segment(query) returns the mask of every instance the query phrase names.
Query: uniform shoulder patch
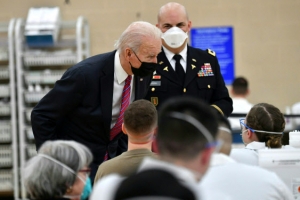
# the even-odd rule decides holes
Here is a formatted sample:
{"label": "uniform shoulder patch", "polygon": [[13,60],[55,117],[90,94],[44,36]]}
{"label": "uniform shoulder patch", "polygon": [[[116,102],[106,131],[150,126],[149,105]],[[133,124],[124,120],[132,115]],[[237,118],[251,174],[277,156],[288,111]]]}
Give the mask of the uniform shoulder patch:
{"label": "uniform shoulder patch", "polygon": [[207,52],[213,56],[216,56],[216,54],[213,50],[209,49],[207,49]]}

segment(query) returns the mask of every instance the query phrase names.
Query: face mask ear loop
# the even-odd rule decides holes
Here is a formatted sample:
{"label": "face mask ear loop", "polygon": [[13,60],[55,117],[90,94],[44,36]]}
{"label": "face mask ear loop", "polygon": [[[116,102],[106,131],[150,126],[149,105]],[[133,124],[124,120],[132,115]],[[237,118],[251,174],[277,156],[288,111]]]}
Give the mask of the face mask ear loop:
{"label": "face mask ear loop", "polygon": [[202,123],[201,123],[193,117],[189,115],[177,112],[172,112],[168,115],[174,118],[179,119],[183,121],[185,121],[191,124],[199,130],[204,136],[207,139],[208,143],[212,143],[214,140],[211,134]]}
{"label": "face mask ear loop", "polygon": [[75,173],[75,171],[71,169],[71,168],[59,161],[47,155],[39,153],[39,154],[36,155],[42,157],[43,157],[47,159],[52,161],[61,166],[70,172],[75,175],[84,183],[85,183],[85,181]]}

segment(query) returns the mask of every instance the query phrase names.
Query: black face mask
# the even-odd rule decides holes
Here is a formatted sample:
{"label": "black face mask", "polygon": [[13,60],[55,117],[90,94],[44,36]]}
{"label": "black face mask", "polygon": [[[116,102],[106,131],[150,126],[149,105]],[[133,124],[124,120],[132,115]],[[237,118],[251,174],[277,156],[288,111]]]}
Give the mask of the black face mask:
{"label": "black face mask", "polygon": [[153,73],[156,69],[157,65],[157,63],[146,62],[142,62],[135,53],[134,50],[133,52],[138,59],[141,63],[141,64],[140,68],[136,68],[132,66],[130,62],[129,62],[131,66],[131,69],[134,75],[141,77],[143,77],[153,74]]}

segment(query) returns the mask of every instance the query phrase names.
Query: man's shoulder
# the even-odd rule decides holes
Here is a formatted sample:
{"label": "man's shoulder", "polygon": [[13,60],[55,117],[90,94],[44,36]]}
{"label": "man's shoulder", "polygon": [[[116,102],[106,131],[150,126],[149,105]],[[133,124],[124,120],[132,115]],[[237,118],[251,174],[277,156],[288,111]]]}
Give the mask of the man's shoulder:
{"label": "man's shoulder", "polygon": [[199,55],[208,57],[212,57],[212,58],[216,57],[216,52],[210,49],[206,49],[206,50],[201,49],[189,46],[188,47],[188,53],[196,54]]}
{"label": "man's shoulder", "polygon": [[70,68],[67,70],[69,74],[70,73],[78,71],[82,71],[80,72],[85,73],[90,74],[88,73],[94,74],[98,74],[95,71],[102,69],[104,66],[108,66],[108,64],[113,64],[114,62],[114,56],[116,51],[112,51],[110,52],[109,52],[92,56],[81,61],[74,65]]}

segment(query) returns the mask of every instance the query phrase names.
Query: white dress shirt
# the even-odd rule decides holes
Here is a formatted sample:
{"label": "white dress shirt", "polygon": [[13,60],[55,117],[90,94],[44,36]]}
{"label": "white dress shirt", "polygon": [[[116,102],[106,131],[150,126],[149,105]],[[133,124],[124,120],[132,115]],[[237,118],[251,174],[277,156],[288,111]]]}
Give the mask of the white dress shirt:
{"label": "white dress shirt", "polygon": [[[291,192],[282,180],[274,173],[266,170],[257,166],[251,166],[240,163],[234,162],[228,157],[228,162],[223,162],[227,159],[224,159],[225,154],[215,154],[212,158],[212,163],[218,163],[218,165],[212,165],[200,183],[203,193],[205,200],[215,200],[214,193],[219,192],[225,193],[230,199],[235,200],[294,200],[293,196]],[[219,159],[222,159],[223,164],[220,164]]]}
{"label": "white dress shirt", "polygon": [[[163,48],[164,52],[174,71],[176,71],[175,68],[175,64],[176,62],[174,58],[173,60],[173,56],[176,55],[164,47]],[[184,49],[179,53],[182,57],[181,61],[180,59],[180,64],[181,64],[185,72],[186,72],[187,58],[187,44]]]}
{"label": "white dress shirt", "polygon": [[[112,110],[112,114],[111,129],[115,124],[116,122],[120,112],[122,98],[122,94],[125,83],[125,81],[128,76],[128,74],[126,73],[121,65],[119,55],[119,51],[117,51],[115,55],[114,62],[114,80],[113,91]],[[133,79],[134,81],[134,77],[132,74],[131,87],[130,98],[130,102],[133,102],[135,95],[133,91],[135,91],[134,88]]]}

